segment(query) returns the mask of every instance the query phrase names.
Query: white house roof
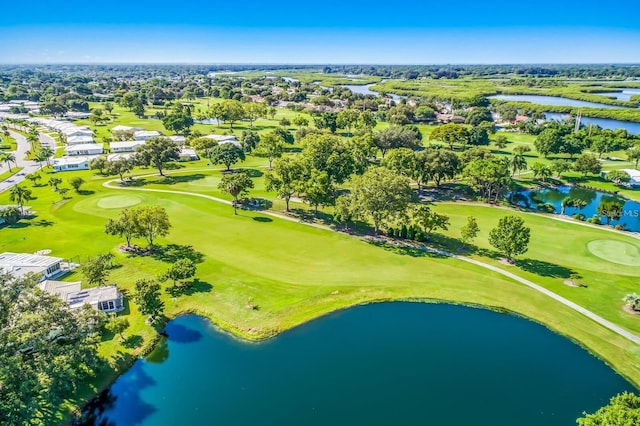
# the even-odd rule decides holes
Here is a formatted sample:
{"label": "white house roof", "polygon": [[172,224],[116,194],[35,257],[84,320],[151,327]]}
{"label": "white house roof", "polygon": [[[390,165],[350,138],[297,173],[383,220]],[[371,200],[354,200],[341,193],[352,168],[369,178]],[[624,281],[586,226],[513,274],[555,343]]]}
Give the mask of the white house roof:
{"label": "white house roof", "polygon": [[137,141],[130,141],[112,142],[110,143],[110,147],[111,149],[124,148],[129,148],[136,147],[141,145],[145,145],[146,141],[135,140]]}
{"label": "white house roof", "polygon": [[132,153],[112,153],[107,156],[107,160],[110,161],[115,161],[121,159],[125,159],[129,158],[134,154]]}
{"label": "white house roof", "polygon": [[172,135],[167,138],[178,144],[184,144],[186,141],[186,137],[179,135]]}
{"label": "white house roof", "polygon": [[68,152],[73,151],[82,151],[99,150],[103,150],[103,145],[101,144],[78,144],[76,145],[66,146],[64,150]]}
{"label": "white house roof", "polygon": [[162,135],[161,134],[161,133],[157,131],[147,131],[141,130],[143,131],[135,131],[133,135],[137,138],[150,138],[158,136]]}
{"label": "white house roof", "polygon": [[31,254],[7,252],[0,254],[0,270],[10,273],[16,277],[31,273],[42,273],[48,268],[63,261],[63,259],[55,257]]}
{"label": "white house roof", "polygon": [[94,140],[92,136],[85,135],[79,136],[81,135],[77,135],[75,136],[70,136],[67,138],[67,142],[69,145],[73,145],[88,144],[93,143]]}
{"label": "white house roof", "polygon": [[65,157],[67,156],[63,157],[57,158],[53,160],[53,167],[58,166],[58,167],[66,165],[79,165],[88,162],[91,158],[84,156]]}
{"label": "white house roof", "polygon": [[241,147],[241,143],[237,140],[235,136],[231,135],[218,135],[213,134],[204,136],[206,138],[216,140],[219,144],[230,143],[231,143],[239,147]]}
{"label": "white house roof", "polygon": [[68,302],[70,308],[72,309],[80,307],[84,304],[89,304],[95,307],[99,302],[104,301],[114,300],[119,298],[118,290],[116,285],[112,283],[112,285],[90,288],[68,294],[66,301]]}
{"label": "white house roof", "polygon": [[142,131],[143,129],[128,126],[120,125],[116,125],[118,126],[114,126],[111,130],[113,132],[133,131],[135,132],[138,131]]}
{"label": "white house roof", "polygon": [[195,149],[189,148],[181,148],[179,156],[182,157],[199,158],[197,154]]}
{"label": "white house roof", "polygon": [[40,289],[50,294],[55,295],[66,301],[69,294],[72,293],[77,292],[81,290],[81,282],[65,282],[50,280],[46,280],[41,283],[38,286]]}
{"label": "white house roof", "polygon": [[636,181],[640,181],[640,172],[639,170],[631,169],[622,169],[622,171],[626,172],[630,177],[632,180]]}

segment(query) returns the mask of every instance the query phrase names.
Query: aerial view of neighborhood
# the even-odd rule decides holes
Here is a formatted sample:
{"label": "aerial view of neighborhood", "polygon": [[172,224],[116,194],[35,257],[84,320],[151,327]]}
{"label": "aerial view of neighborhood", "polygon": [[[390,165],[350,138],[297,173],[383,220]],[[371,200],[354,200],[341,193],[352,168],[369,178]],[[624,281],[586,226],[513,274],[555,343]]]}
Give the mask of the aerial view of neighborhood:
{"label": "aerial view of neighborhood", "polygon": [[182,425],[263,426],[451,425],[510,426],[640,426],[640,30],[634,1],[622,0],[621,13],[598,12],[599,3],[561,4],[539,9],[500,0],[494,4],[428,4],[414,0],[401,5],[328,0],[317,10],[295,2],[230,4],[94,3],[36,1],[3,5],[0,23],[0,424],[8,426],[165,426]]}

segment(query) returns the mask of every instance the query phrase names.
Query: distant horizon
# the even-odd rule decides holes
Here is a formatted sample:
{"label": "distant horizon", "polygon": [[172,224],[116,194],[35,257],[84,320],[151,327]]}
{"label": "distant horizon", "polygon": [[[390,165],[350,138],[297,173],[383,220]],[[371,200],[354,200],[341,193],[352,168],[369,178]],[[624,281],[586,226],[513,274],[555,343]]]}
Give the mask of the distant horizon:
{"label": "distant horizon", "polygon": [[342,63],[334,62],[320,62],[316,63],[290,62],[273,62],[269,63],[261,62],[200,62],[196,61],[192,62],[120,62],[116,61],[96,62],[5,62],[0,61],[0,66],[11,65],[19,65],[28,66],[32,65],[59,66],[67,65],[84,66],[115,65],[190,65],[213,66],[300,66],[308,67],[319,66],[404,66],[408,67],[413,66],[568,66],[572,65],[583,66],[587,65],[602,66],[636,66],[640,67],[640,62],[535,62],[493,63],[489,62],[485,63],[467,63],[463,62],[455,63],[377,63],[344,62]]}

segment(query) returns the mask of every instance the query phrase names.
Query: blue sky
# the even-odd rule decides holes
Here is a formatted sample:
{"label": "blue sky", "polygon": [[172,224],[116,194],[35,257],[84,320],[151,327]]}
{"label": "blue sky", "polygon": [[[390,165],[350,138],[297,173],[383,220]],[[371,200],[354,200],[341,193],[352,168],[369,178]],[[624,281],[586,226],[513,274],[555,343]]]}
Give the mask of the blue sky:
{"label": "blue sky", "polygon": [[112,0],[105,2],[32,0],[4,4],[0,21],[0,62],[9,63],[169,62],[224,63],[404,63],[415,64],[448,63],[519,63],[640,62],[640,25],[638,0],[618,0],[613,8],[604,9],[601,1],[586,0],[579,2],[560,0],[553,2],[502,0],[487,2],[406,0],[401,2],[327,0],[320,2],[306,2],[298,0],[226,2],[210,1],[204,4],[188,1],[165,3],[159,0]]}

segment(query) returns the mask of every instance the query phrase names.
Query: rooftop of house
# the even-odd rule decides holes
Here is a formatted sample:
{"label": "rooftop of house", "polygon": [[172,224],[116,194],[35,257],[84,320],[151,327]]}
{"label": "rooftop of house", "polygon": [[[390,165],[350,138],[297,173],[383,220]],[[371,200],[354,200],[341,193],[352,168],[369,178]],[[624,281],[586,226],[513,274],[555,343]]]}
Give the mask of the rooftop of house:
{"label": "rooftop of house", "polygon": [[5,252],[0,254],[0,270],[18,277],[23,276],[29,273],[42,273],[48,268],[64,260],[56,257],[22,253]]}
{"label": "rooftop of house", "polygon": [[111,142],[110,144],[110,148],[118,148],[135,147],[140,145],[144,145],[147,141],[134,140],[136,141],[127,141]]}
{"label": "rooftop of house", "polygon": [[57,158],[53,160],[53,165],[56,166],[70,165],[77,164],[82,164],[88,161],[89,161],[89,157],[84,156],[68,157],[64,156],[66,157],[63,157]]}
{"label": "rooftop of house", "polygon": [[102,150],[104,145],[100,144],[76,144],[78,145],[74,145],[65,147],[66,152],[67,151],[71,151],[90,150]]}
{"label": "rooftop of house", "polygon": [[71,309],[77,308],[85,304],[89,304],[95,306],[98,302],[118,299],[120,296],[116,284],[91,288],[90,288],[74,292],[68,294],[66,299]]}
{"label": "rooftop of house", "polygon": [[111,130],[111,132],[116,132],[133,131],[133,132],[137,131],[141,131],[144,129],[138,128],[122,125],[115,125]]}
{"label": "rooftop of house", "polygon": [[81,282],[65,282],[50,280],[45,280],[38,285],[39,288],[44,291],[53,295],[55,295],[66,301],[69,294],[81,291]]}

